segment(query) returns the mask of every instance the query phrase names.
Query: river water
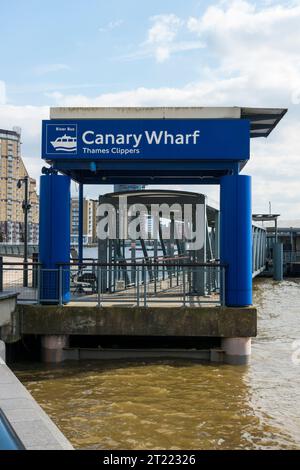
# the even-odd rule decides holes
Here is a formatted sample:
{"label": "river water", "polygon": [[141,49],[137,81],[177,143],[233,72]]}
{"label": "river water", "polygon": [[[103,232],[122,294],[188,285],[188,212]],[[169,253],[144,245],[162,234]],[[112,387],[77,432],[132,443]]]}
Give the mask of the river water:
{"label": "river water", "polygon": [[200,364],[187,361],[131,362],[110,362],[88,361],[51,367],[43,364],[15,364],[14,371],[32,394],[76,448],[95,449],[300,449],[300,353],[293,349],[293,342],[300,339],[300,279],[291,279],[278,283],[268,279],[259,279],[254,282],[254,302],[258,309],[258,337],[253,341],[252,360],[250,366],[239,366]]}

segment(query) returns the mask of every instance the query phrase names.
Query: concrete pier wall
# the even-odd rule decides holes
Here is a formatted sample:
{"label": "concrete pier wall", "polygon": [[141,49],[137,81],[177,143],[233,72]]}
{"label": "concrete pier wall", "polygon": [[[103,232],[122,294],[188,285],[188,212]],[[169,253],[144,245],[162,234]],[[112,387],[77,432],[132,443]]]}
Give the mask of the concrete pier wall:
{"label": "concrete pier wall", "polygon": [[[21,330],[24,335],[41,335],[42,359],[46,362],[60,362],[67,359],[116,358],[134,358],[175,357],[200,359],[237,364],[245,364],[249,361],[251,349],[251,337],[256,336],[257,330],[256,308],[252,307],[231,308],[227,307],[137,307],[127,308],[123,306],[97,307],[92,306],[18,305],[21,324]],[[85,340],[85,346],[68,348],[68,343],[71,336],[122,337],[127,339],[127,345],[121,349],[117,347],[94,349],[89,346],[89,342]],[[147,338],[148,348],[133,346],[135,337]],[[164,349],[159,345],[161,336],[166,339],[166,345]],[[168,337],[171,341],[177,340],[175,348],[168,343]],[[215,350],[216,338],[221,347]],[[190,346],[191,338],[193,338],[193,346]],[[206,343],[206,349],[203,345],[203,338]]]}
{"label": "concrete pier wall", "polygon": [[0,338],[6,342],[12,342],[20,340],[19,319],[19,311],[17,307],[17,301],[18,293],[12,292],[0,292]]}
{"label": "concrete pier wall", "polygon": [[11,322],[12,318],[12,314],[15,312],[16,308],[17,300],[17,295],[19,294],[7,292],[0,292],[0,328],[3,327],[8,326]]}
{"label": "concrete pier wall", "polygon": [[21,323],[21,333],[32,335],[98,335],[153,336],[216,337],[224,338],[229,337],[254,337],[257,333],[256,307],[231,308],[225,307],[135,307],[130,308],[115,306],[108,307],[78,306],[34,305],[18,305]]}

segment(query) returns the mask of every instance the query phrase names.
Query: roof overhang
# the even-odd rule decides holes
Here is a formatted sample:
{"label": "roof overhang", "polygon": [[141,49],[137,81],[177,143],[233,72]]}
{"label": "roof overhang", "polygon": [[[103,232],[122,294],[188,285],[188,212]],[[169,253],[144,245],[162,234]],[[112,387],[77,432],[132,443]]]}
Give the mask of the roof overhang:
{"label": "roof overhang", "polygon": [[272,221],[276,221],[280,215],[281,214],[252,214],[252,220],[258,222]]}
{"label": "roof overhang", "polygon": [[50,108],[50,119],[224,119],[249,119],[250,123],[250,135],[252,138],[259,137],[267,137],[286,113],[287,108],[261,108],[239,107],[235,106],[233,107],[54,107]]}
{"label": "roof overhang", "polygon": [[241,108],[241,119],[249,119],[250,123],[250,137],[254,138],[257,137],[268,137],[268,136],[287,112],[287,108]]}

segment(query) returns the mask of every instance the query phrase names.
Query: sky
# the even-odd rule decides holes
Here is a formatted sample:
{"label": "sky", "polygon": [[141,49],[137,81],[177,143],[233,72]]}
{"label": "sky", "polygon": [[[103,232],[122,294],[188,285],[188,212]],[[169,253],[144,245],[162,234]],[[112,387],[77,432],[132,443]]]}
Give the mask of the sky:
{"label": "sky", "polygon": [[[53,0],[46,2],[35,0],[0,0],[0,39],[1,47],[0,70],[0,128],[22,127],[22,155],[30,175],[38,180],[43,162],[40,155],[41,120],[49,118],[49,106],[222,106],[277,107],[289,108],[287,114],[267,139],[252,139],[250,161],[242,172],[253,176],[253,212],[268,212],[270,200],[273,212],[282,214],[285,219],[300,219],[300,111],[300,0],[279,1],[267,0],[250,1],[242,0],[154,0],[142,2],[138,0]],[[185,189],[207,193],[212,201],[218,199],[217,187],[185,186]],[[85,187],[85,195],[93,197],[111,190],[111,186]]]}

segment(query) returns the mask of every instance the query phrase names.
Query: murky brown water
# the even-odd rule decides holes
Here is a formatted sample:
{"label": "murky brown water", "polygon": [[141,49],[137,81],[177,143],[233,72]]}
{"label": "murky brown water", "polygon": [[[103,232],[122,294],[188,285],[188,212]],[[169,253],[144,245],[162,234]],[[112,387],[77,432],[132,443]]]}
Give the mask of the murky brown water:
{"label": "murky brown water", "polygon": [[61,366],[55,368],[39,364],[29,369],[22,365],[17,365],[14,370],[36,399],[70,440],[76,448],[99,449],[300,449],[300,366],[292,362],[292,342],[300,338],[300,280],[286,280],[280,284],[268,279],[255,281],[254,298],[259,310],[259,335],[253,342],[253,352],[251,366],[210,365],[185,362],[164,361],[152,363],[83,362]]}

